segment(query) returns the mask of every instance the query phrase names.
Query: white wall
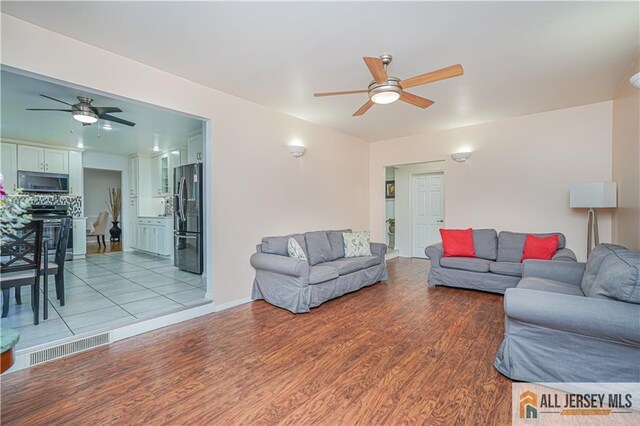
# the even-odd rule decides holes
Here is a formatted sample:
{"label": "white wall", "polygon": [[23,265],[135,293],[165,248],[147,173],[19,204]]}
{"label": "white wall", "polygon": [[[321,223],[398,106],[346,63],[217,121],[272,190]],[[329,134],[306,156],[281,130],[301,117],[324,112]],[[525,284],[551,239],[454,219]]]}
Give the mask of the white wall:
{"label": "white wall", "polygon": [[[382,240],[384,213],[383,193],[379,190],[383,184],[385,166],[410,163],[445,160],[445,219],[447,227],[483,227],[526,232],[561,231],[567,236],[569,245],[583,261],[586,255],[586,210],[569,209],[569,189],[572,182],[611,181],[612,102],[599,103],[520,117],[479,125],[378,142],[370,145],[370,221],[373,239]],[[599,212],[601,242],[611,241],[611,213],[604,210]],[[456,163],[450,157],[450,153],[472,149],[473,157],[464,163]]]}
{"label": "white wall", "polygon": [[640,91],[631,85],[628,80],[630,76],[640,71],[640,57],[624,77],[614,99],[613,106],[613,151],[612,166],[613,180],[617,181],[618,195],[618,207],[614,212],[612,228],[614,242],[640,252]]}
{"label": "white wall", "polygon": [[[121,188],[121,171],[93,169],[94,168],[84,168],[84,203],[85,215],[91,220],[95,220],[101,211],[108,211],[107,202],[110,188]],[[110,215],[109,221],[114,220]]]}
{"label": "white wall", "polygon": [[[213,294],[215,302],[221,304],[249,296],[254,275],[249,259],[261,237],[299,231],[334,228],[368,229],[369,146],[361,140],[298,119],[167,73],[3,14],[2,19],[2,62],[6,65],[108,93],[191,114],[211,121],[212,132],[206,141],[211,169],[211,210],[213,218],[212,241]],[[289,154],[286,145],[296,137],[308,147],[306,155],[296,160]]]}
{"label": "white wall", "polygon": [[[395,173],[396,185],[396,246],[399,250],[399,255],[403,257],[411,257],[413,244],[412,217],[412,210],[411,177],[416,174],[444,172],[444,161],[434,161],[436,162],[423,163],[398,166]],[[445,177],[445,188],[446,186],[446,175]]]}

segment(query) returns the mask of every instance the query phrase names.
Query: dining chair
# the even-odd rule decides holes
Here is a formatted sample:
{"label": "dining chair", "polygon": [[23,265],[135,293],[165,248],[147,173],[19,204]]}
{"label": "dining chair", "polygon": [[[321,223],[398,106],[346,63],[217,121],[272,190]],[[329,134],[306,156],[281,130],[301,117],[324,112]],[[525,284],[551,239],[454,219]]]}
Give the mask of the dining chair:
{"label": "dining chair", "polygon": [[8,317],[10,289],[15,287],[30,286],[32,291],[31,300],[34,317],[34,325],[39,325],[40,282],[43,247],[43,221],[35,220],[10,233],[4,233],[0,264],[0,284],[3,296],[2,318]]}
{"label": "dining chair", "polygon": [[93,223],[94,230],[92,231],[87,230],[87,237],[92,236],[96,236],[99,247],[101,244],[100,238],[102,237],[102,245],[106,246],[104,237],[106,232],[107,222],[108,222],[109,214],[107,211],[104,211],[99,213],[97,221]]}
{"label": "dining chair", "polygon": [[[59,301],[61,306],[65,305],[64,267],[64,265],[70,233],[71,223],[71,218],[64,218],[61,221],[56,240],[55,255],[49,256],[47,264],[42,263],[41,274],[44,278],[44,293],[46,296],[43,305],[44,309],[43,314],[44,319],[48,319],[48,278],[49,275],[54,275],[56,292],[56,297]],[[16,286],[15,293],[16,303],[21,305],[21,288]]]}

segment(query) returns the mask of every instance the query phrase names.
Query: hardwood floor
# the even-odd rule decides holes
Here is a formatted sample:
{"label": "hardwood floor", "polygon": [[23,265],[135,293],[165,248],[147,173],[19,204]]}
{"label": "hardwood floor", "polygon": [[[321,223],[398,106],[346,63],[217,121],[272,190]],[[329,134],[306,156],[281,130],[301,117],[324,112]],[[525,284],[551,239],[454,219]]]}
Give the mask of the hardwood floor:
{"label": "hardwood floor", "polygon": [[122,251],[122,242],[110,242],[107,237],[105,240],[105,245],[99,246],[95,241],[91,242],[87,242],[87,255],[101,254],[103,253],[118,252]]}
{"label": "hardwood floor", "polygon": [[2,377],[2,424],[42,424],[328,424],[510,424],[511,382],[494,370],[492,363],[503,334],[502,296],[442,287],[426,287],[427,260],[396,259],[389,261],[390,280],[326,303],[306,314],[296,315],[259,301],[135,337],[104,347]]}

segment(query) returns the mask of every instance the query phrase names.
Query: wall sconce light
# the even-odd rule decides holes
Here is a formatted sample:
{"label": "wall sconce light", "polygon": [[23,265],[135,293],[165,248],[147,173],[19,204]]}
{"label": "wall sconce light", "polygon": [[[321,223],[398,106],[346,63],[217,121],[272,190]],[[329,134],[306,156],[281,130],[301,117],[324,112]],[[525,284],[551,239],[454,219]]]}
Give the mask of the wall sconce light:
{"label": "wall sconce light", "polygon": [[300,157],[305,154],[306,150],[306,147],[299,145],[289,145],[288,147],[291,155],[296,158]]}
{"label": "wall sconce light", "polygon": [[458,162],[463,162],[467,160],[471,157],[472,153],[473,152],[459,152],[451,154],[451,158],[455,161]]}
{"label": "wall sconce light", "polygon": [[640,72],[639,72],[630,77],[629,81],[631,85],[632,85],[636,88],[640,89]]}

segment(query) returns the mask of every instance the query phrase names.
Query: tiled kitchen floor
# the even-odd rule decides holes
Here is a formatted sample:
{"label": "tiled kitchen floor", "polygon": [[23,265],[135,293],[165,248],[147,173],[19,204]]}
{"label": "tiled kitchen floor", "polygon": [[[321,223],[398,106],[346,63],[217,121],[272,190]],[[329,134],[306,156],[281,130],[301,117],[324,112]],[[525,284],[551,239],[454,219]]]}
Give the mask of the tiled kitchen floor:
{"label": "tiled kitchen floor", "polygon": [[20,333],[20,340],[16,348],[22,349],[67,337],[145,319],[194,305],[211,302],[205,298],[205,282],[202,276],[179,270],[173,266],[173,260],[139,252],[117,252],[89,256],[85,259],[65,262],[65,279],[66,303],[62,308],[56,298],[54,276],[49,277],[49,318],[43,321],[41,305],[41,323],[33,326],[33,315],[30,303],[30,291],[28,287],[22,288],[22,305],[16,305],[13,289],[11,293],[9,315],[1,320],[2,327],[16,328]]}

